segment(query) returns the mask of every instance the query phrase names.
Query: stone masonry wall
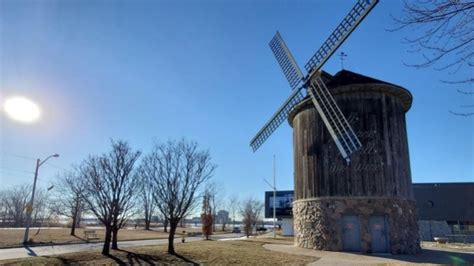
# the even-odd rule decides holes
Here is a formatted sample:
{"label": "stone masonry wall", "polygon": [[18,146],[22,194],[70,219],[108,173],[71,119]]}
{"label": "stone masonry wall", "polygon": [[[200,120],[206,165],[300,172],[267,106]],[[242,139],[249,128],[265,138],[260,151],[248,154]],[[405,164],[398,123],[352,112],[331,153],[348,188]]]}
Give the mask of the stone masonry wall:
{"label": "stone masonry wall", "polygon": [[322,250],[343,251],[342,230],[342,216],[346,214],[349,215],[358,215],[360,220],[361,252],[367,253],[371,253],[371,237],[369,229],[369,217],[373,215],[386,215],[388,226],[388,235],[389,249],[392,254],[412,254],[421,252],[416,212],[416,206],[414,201],[401,198],[385,197],[323,197],[293,201],[294,224],[295,232],[295,244],[300,247]]}

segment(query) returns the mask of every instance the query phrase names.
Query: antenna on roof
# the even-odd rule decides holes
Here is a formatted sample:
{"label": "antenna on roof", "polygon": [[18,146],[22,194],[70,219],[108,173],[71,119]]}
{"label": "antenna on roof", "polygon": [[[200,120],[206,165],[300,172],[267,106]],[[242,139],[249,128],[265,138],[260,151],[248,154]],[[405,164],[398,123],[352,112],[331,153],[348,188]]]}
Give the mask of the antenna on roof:
{"label": "antenna on roof", "polygon": [[339,55],[341,62],[341,67],[342,71],[344,69],[343,62],[345,57],[347,57],[347,54],[343,52],[342,51]]}

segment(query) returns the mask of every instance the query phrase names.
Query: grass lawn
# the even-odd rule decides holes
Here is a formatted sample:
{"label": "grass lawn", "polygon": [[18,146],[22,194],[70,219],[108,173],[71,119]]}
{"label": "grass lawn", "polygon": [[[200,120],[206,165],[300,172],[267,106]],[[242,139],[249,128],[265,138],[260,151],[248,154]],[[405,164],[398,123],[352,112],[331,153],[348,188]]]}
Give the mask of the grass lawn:
{"label": "grass lawn", "polygon": [[170,255],[166,253],[167,245],[149,246],[129,248],[117,251],[112,251],[110,256],[102,256],[99,251],[91,252],[72,253],[47,257],[35,257],[19,260],[1,261],[5,265],[36,265],[40,264],[45,265],[80,264],[98,265],[135,264],[208,264],[228,265],[230,264],[249,265],[304,265],[315,260],[315,257],[300,256],[270,251],[263,248],[264,241],[240,241],[200,241],[181,244],[181,243],[175,245],[176,252],[180,255]]}
{"label": "grass lawn", "polygon": [[[37,235],[37,229],[30,230],[29,237],[33,239],[33,243],[50,243],[51,241],[56,244],[65,243],[85,243],[83,228],[76,229],[76,236],[71,236],[69,228],[50,229],[42,228]],[[147,231],[142,228],[135,229],[131,228],[127,229],[124,228],[119,231],[119,241],[128,240],[155,239],[164,238],[168,238],[168,233],[164,233],[162,229],[158,230]],[[0,229],[0,248],[13,247],[20,247],[22,244],[24,233],[24,229],[21,230],[17,229]],[[105,230],[103,229],[95,229],[99,240],[92,240],[89,242],[103,242]],[[177,228],[177,235],[180,235],[183,230],[187,232],[200,231],[200,229],[190,228]],[[216,232],[217,235],[220,232]]]}

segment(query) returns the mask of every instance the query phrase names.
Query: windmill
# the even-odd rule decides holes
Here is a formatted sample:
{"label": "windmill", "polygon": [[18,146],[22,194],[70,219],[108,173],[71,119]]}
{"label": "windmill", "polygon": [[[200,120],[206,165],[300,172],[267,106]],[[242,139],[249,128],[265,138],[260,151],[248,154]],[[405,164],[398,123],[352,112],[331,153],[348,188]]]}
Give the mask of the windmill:
{"label": "windmill", "polygon": [[358,0],[354,6],[347,15],[305,65],[306,76],[304,76],[297,63],[278,31],[269,43],[269,45],[288,82],[293,91],[287,99],[271,118],[255,136],[251,141],[250,145],[254,152],[259,148],[280,125],[287,119],[290,112],[299,102],[305,98],[304,90],[311,99],[337,147],[340,153],[348,164],[350,161],[350,155],[362,147],[362,145],[346,118],[342,113],[321,77],[321,68],[325,63],[365,17],[375,6],[379,0]]}

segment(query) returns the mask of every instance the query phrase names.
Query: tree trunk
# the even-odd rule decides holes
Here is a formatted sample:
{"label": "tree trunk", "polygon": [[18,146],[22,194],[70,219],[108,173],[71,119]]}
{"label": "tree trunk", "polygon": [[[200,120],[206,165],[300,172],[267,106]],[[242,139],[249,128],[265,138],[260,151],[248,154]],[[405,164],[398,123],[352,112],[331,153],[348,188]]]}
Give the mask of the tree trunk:
{"label": "tree trunk", "polygon": [[72,218],[72,222],[70,235],[75,236],[75,230],[77,222],[78,212],[78,202],[76,199],[76,203],[73,216]]}
{"label": "tree trunk", "polygon": [[145,230],[150,230],[150,223],[151,223],[150,219],[146,219],[145,222]]}
{"label": "tree trunk", "polygon": [[165,218],[164,221],[164,232],[168,232],[167,228],[168,226],[168,219]]}
{"label": "tree trunk", "polygon": [[144,218],[145,226],[145,230],[150,230],[151,217],[151,213],[148,213],[146,210],[145,215],[145,220]]}
{"label": "tree trunk", "polygon": [[72,221],[71,230],[70,234],[71,236],[75,236],[76,220],[77,214],[73,216]]}
{"label": "tree trunk", "polygon": [[78,213],[76,219],[76,228],[80,228],[81,227],[81,223],[82,211],[80,207],[79,206]]}
{"label": "tree trunk", "polygon": [[174,245],[174,238],[178,223],[179,222],[170,222],[170,231],[168,241],[168,253],[171,254],[175,254]]}
{"label": "tree trunk", "polygon": [[105,236],[103,248],[102,253],[104,255],[109,255],[110,251],[110,247],[111,237],[112,231],[110,226],[106,226]]}
{"label": "tree trunk", "polygon": [[215,209],[214,207],[212,214],[213,218],[212,220],[212,224],[213,232],[216,232],[216,225],[215,221],[217,220],[216,217]]}
{"label": "tree trunk", "polygon": [[112,231],[112,249],[117,250],[118,248],[118,243],[117,245],[118,237],[118,233],[119,229],[118,227],[114,227]]}

